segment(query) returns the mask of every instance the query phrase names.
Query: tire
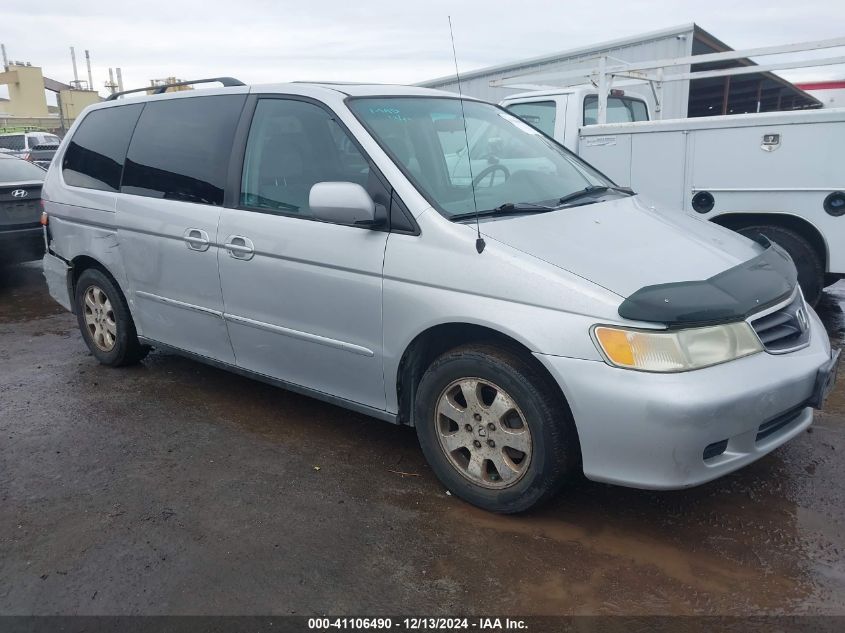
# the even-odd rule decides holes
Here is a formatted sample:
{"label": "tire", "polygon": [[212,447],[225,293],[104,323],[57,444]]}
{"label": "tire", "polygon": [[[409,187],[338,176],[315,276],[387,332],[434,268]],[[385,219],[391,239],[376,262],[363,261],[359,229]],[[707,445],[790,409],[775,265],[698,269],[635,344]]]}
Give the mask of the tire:
{"label": "tire", "polygon": [[470,503],[489,511],[506,514],[521,512],[545,502],[558,492],[580,462],[580,450],[576,429],[567,405],[562,400],[554,384],[522,355],[490,344],[474,344],[457,348],[443,354],[432,363],[421,379],[415,401],[415,425],[422,450],[437,477],[450,492]]}
{"label": "tire", "polygon": [[761,234],[782,247],[791,257],[796,267],[798,274],[798,282],[802,289],[806,302],[813,306],[817,304],[821,297],[822,291],[825,286],[825,276],[824,265],[821,257],[807,240],[797,232],[780,226],[762,224],[738,229],[739,233],[752,239]]}
{"label": "tire", "polygon": [[99,269],[90,268],[83,271],[77,282],[75,292],[75,304],[78,323],[84,339],[90,351],[101,364],[114,367],[136,364],[146,356],[149,351],[148,347],[140,344],[133,321],[124,296],[114,281]]}

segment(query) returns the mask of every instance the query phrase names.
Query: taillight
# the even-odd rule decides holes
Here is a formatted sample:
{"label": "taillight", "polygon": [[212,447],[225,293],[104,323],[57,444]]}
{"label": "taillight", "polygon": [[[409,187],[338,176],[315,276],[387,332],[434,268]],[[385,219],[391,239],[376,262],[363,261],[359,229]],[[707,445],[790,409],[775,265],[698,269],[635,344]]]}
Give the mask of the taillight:
{"label": "taillight", "polygon": [[23,160],[30,161],[31,163],[32,159],[32,155],[31,153],[27,153],[22,156]]}
{"label": "taillight", "polygon": [[[47,226],[49,222],[48,214],[46,211],[42,210],[40,218],[40,224],[43,226]],[[43,201],[41,201],[42,207],[43,209]]]}

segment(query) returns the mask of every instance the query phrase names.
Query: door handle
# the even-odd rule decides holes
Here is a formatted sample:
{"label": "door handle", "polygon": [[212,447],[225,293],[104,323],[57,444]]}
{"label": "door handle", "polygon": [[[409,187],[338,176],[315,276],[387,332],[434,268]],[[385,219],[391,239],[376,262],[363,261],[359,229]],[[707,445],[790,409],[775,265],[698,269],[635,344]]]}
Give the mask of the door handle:
{"label": "door handle", "polygon": [[190,250],[201,251],[207,251],[210,245],[210,241],[206,231],[194,228],[187,228],[183,235],[183,239]]}
{"label": "door handle", "polygon": [[253,259],[254,251],[254,243],[248,238],[236,235],[232,235],[227,238],[224,247],[230,256],[236,259],[247,260]]}

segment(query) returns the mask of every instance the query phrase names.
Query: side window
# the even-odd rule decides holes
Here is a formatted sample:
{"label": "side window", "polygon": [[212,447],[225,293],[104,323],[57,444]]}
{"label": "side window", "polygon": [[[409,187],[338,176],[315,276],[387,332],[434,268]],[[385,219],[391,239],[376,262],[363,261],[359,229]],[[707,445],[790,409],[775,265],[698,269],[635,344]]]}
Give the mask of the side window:
{"label": "side window", "polygon": [[106,191],[118,191],[127,150],[134,127],[143,108],[143,104],[134,104],[104,108],[90,112],[83,120],[71,139],[62,161],[62,173],[64,180],[68,185]]}
{"label": "side window", "polygon": [[234,134],[245,99],[245,95],[218,95],[170,99],[146,103],[136,127],[128,151],[121,189],[122,193],[214,205],[223,205],[225,182]]}
{"label": "side window", "polygon": [[[648,120],[647,108],[644,102],[638,99],[614,97],[608,97],[607,104],[607,123],[635,122]],[[598,95],[587,95],[584,100],[584,125],[593,125],[597,123],[598,115]]]}
{"label": "side window", "polygon": [[[371,184],[372,174],[368,162],[345,131],[327,111],[320,107],[303,101],[283,99],[260,99],[257,105],[249,133],[242,176],[241,205],[274,212],[310,215],[308,204],[311,187],[316,183],[328,181],[346,181],[361,184],[373,195]],[[388,205],[390,200],[381,201],[374,198],[377,203]]]}
{"label": "side window", "polygon": [[509,105],[507,109],[514,114],[539,129],[547,135],[553,138],[556,118],[556,103],[552,101],[525,103]]}
{"label": "side window", "polygon": [[598,98],[594,95],[587,95],[584,99],[583,125],[593,125],[597,124],[598,116]]}

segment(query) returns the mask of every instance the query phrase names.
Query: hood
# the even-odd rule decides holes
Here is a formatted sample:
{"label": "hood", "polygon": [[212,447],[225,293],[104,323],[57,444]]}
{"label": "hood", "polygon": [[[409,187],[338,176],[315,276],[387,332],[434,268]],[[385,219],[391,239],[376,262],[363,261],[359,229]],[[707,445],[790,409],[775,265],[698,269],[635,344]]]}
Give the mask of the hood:
{"label": "hood", "polygon": [[646,206],[635,196],[562,209],[551,212],[486,219],[481,225],[481,231],[485,236],[549,263],[603,287],[624,298],[647,286],[709,279],[758,255],[764,248],[739,235],[706,221],[688,216],[681,212],[662,212]]}

